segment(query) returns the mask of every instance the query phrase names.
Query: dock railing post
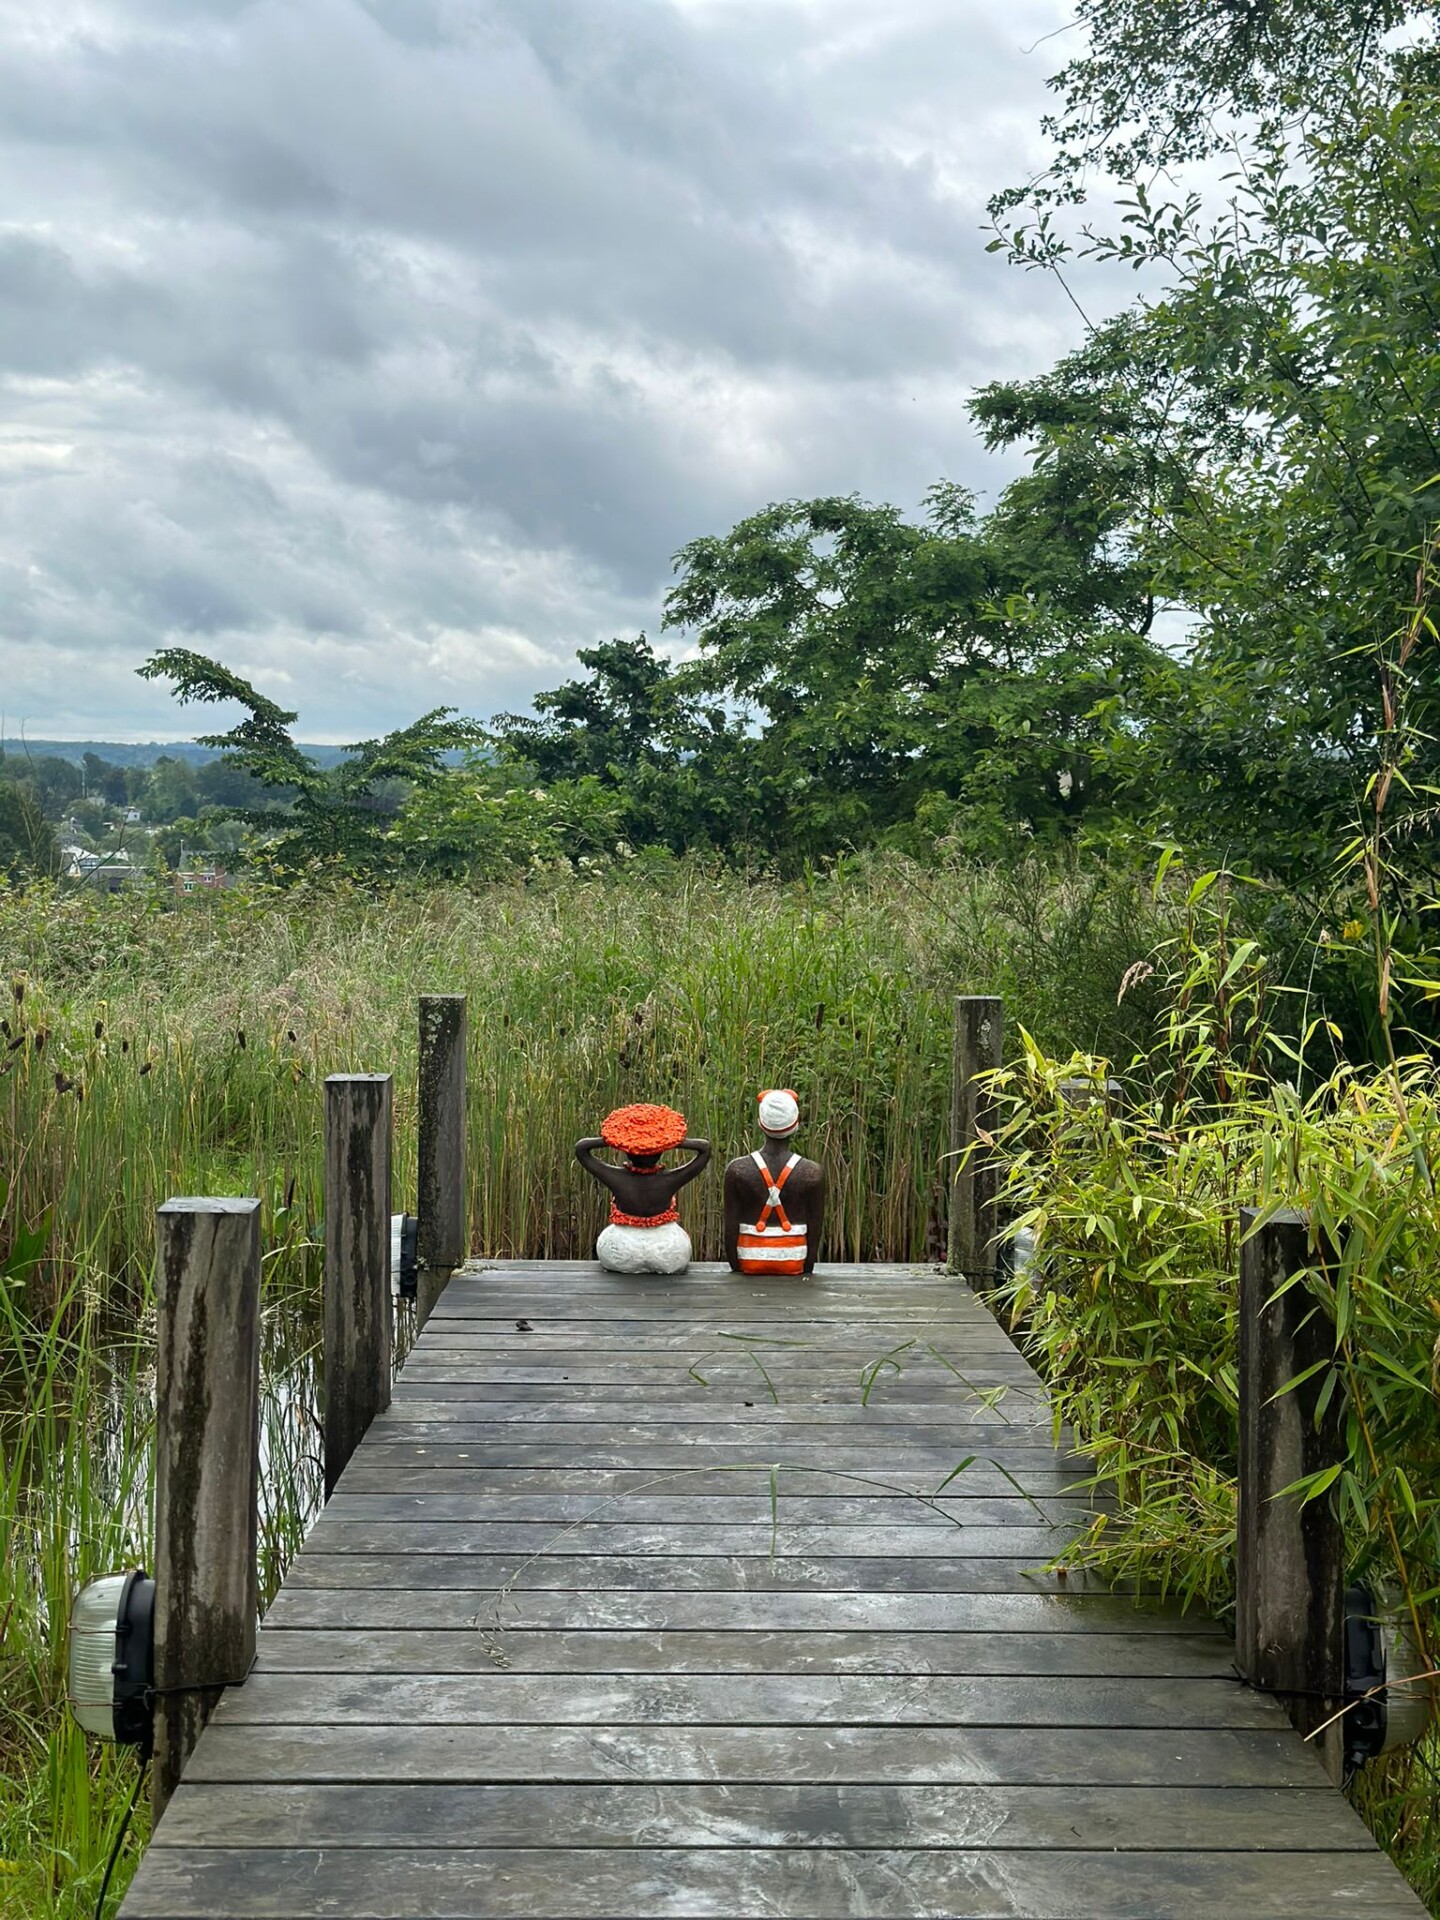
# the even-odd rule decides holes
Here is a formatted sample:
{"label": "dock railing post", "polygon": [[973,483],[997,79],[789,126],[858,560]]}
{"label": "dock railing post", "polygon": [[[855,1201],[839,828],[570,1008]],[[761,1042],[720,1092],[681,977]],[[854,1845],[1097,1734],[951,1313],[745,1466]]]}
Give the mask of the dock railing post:
{"label": "dock railing post", "polygon": [[389,1405],[391,1394],[392,1335],[390,1240],[392,1137],[392,1080],[389,1074],[331,1075],[325,1082],[324,1257],[324,1479],[326,1500],[373,1419]]}
{"label": "dock railing post", "polygon": [[466,1064],[467,1040],[467,1004],[465,995],[423,995],[419,1001],[417,1254],[419,1267],[416,1321],[423,1328],[450,1275],[468,1256]]}
{"label": "dock railing post", "polygon": [[243,1681],[254,1659],[257,1612],[261,1225],[258,1199],[176,1198],[161,1207],[158,1214],[155,1511],[155,1734],[151,1801],[156,1818],[164,1810],[196,1741],[226,1684]]}
{"label": "dock railing post", "polygon": [[1344,1704],[1343,1536],[1330,1492],[1304,1503],[1281,1490],[1341,1460],[1341,1409],[1335,1394],[1317,1414],[1328,1361],[1334,1354],[1334,1327],[1323,1305],[1296,1275],[1315,1264],[1306,1215],[1291,1210],[1273,1214],[1257,1229],[1258,1209],[1242,1208],[1238,1319],[1239,1435],[1237,1545],[1237,1655],[1240,1672],[1252,1685],[1278,1696],[1302,1735],[1331,1722],[1314,1743],[1331,1777],[1338,1782],[1342,1771],[1343,1725],[1332,1718]]}
{"label": "dock railing post", "polygon": [[994,1205],[999,1183],[999,1168],[980,1135],[991,1131],[994,1120],[993,1101],[976,1078],[1002,1065],[1003,1007],[998,996],[957,996],[954,1002],[948,1227],[948,1268],[981,1288],[995,1269],[993,1239],[999,1225]]}

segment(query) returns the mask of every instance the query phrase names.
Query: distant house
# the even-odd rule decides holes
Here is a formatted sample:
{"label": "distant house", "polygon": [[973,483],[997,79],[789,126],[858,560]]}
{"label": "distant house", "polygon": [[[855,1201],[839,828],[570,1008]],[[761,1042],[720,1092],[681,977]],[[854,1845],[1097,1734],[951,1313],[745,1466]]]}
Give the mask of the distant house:
{"label": "distant house", "polygon": [[141,812],[138,807],[133,805],[125,808],[123,817],[126,824],[138,824],[141,819]]}
{"label": "distant house", "polygon": [[140,877],[140,870],[136,868],[125,851],[100,853],[73,845],[62,848],[62,873],[64,878],[87,885],[99,891],[117,892]]}
{"label": "distant house", "polygon": [[217,865],[209,864],[178,869],[173,877],[177,897],[189,896],[198,893],[222,889],[231,885],[231,876]]}

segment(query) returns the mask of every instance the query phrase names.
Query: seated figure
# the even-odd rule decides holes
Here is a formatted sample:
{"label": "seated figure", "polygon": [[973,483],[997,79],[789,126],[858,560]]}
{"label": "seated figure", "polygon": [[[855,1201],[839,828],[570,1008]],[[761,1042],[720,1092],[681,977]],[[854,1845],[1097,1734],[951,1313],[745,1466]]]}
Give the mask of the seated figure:
{"label": "seated figure", "polygon": [[[676,1274],[686,1271],[692,1255],[691,1239],[680,1224],[674,1195],[707,1167],[712,1153],[709,1141],[688,1138],[684,1116],[669,1108],[638,1103],[614,1111],[606,1118],[599,1136],[582,1139],[574,1148],[579,1163],[612,1195],[610,1221],[598,1237],[595,1256],[606,1270],[618,1273]],[[692,1159],[678,1166],[661,1167],[661,1155],[675,1149],[692,1149]],[[617,1165],[596,1157],[603,1146],[624,1154],[624,1164]]]}
{"label": "seated figure", "polygon": [[799,1101],[792,1090],[766,1090],[759,1095],[759,1118],[765,1146],[728,1164],[725,1176],[725,1252],[732,1270],[743,1273],[787,1276],[810,1275],[816,1266],[822,1230],[825,1187],[823,1168],[791,1150],[791,1137],[799,1126]]}

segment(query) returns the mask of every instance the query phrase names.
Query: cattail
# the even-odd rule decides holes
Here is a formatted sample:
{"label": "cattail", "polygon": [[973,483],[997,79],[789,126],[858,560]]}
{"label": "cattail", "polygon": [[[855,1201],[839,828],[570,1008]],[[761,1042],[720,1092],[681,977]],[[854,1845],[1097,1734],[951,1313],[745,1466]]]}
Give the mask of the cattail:
{"label": "cattail", "polygon": [[236,1039],[240,1050],[245,1050],[247,1045],[245,1031],[241,1029],[237,1031]]}
{"label": "cattail", "polygon": [[11,1028],[7,1019],[0,1018],[0,1033],[8,1037],[11,1032]]}
{"label": "cattail", "polygon": [[25,996],[25,981],[17,976],[12,982],[12,991],[14,1000],[17,1006],[22,1004]]}
{"label": "cattail", "polygon": [[34,1035],[34,1050],[36,1054],[42,1053],[44,1049],[47,1037],[47,1030],[41,1029]]}
{"label": "cattail", "polygon": [[814,1024],[817,1031],[822,1030],[826,1011],[826,1004],[822,1002],[817,1005]]}
{"label": "cattail", "polygon": [[140,1077],[143,1077],[151,1072],[153,1063],[149,1061],[147,1061],[141,1065],[139,1071]]}
{"label": "cattail", "polygon": [[57,1071],[54,1075],[55,1090],[59,1093],[67,1092],[75,1085],[74,1081],[62,1073]]}
{"label": "cattail", "polygon": [[298,1037],[296,1033],[293,1029],[287,1029],[287,1038],[290,1043],[294,1044],[298,1044]]}
{"label": "cattail", "polygon": [[13,1052],[24,1044],[25,1036],[23,1032],[10,1039],[6,1048],[6,1052]]}
{"label": "cattail", "polygon": [[128,1038],[122,1038],[120,1051],[123,1055],[128,1053],[130,1044]]}
{"label": "cattail", "polygon": [[97,1041],[103,1038],[104,1032],[104,1025],[103,1021],[97,1019],[94,1024],[94,1037]]}

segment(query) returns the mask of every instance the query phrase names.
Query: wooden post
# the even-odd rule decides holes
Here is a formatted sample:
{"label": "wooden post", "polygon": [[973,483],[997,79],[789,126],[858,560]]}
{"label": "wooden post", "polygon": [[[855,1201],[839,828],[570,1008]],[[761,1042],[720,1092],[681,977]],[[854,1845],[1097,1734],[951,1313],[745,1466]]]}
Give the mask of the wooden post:
{"label": "wooden post", "polygon": [[[1239,1670],[1253,1685],[1278,1694],[1299,1731],[1308,1734],[1341,1708],[1344,1692],[1343,1588],[1345,1567],[1341,1527],[1329,1492],[1305,1504],[1279,1490],[1342,1459],[1340,1397],[1334,1393],[1317,1421],[1317,1405],[1327,1372],[1323,1365],[1289,1392],[1288,1383],[1334,1354],[1334,1327],[1322,1304],[1301,1281],[1280,1293],[1288,1278],[1315,1263],[1304,1213],[1278,1212],[1256,1231],[1257,1209],[1242,1208],[1239,1304],[1239,1461],[1237,1551],[1237,1651]],[[1314,1744],[1333,1780],[1342,1774],[1343,1727],[1337,1720]]]}
{"label": "wooden post", "polygon": [[157,1693],[152,1803],[156,1818],[164,1810],[197,1738],[227,1683],[243,1681],[254,1658],[257,1611],[257,1508],[259,1463],[260,1207],[258,1199],[179,1198],[162,1205],[158,1214],[155,1547],[155,1682]]}
{"label": "wooden post", "polygon": [[390,1074],[329,1076],[325,1091],[324,1424],[325,1497],[328,1501],[342,1472],[375,1416],[389,1405],[391,1394],[392,1330],[390,1243],[392,1133],[392,1082]]}
{"label": "wooden post", "polygon": [[466,1165],[467,1130],[466,1093],[467,1008],[465,995],[424,995],[419,1005],[418,1134],[418,1275],[417,1323],[422,1327],[451,1274],[468,1256]]}
{"label": "wooden post", "polygon": [[980,1138],[978,1129],[992,1130],[994,1105],[987,1093],[975,1084],[976,1077],[1002,1065],[1003,1008],[1000,998],[984,996],[958,996],[954,1003],[952,1099],[950,1132],[951,1180],[948,1219],[948,1266],[976,1286],[983,1287],[995,1264],[991,1242],[998,1225],[994,1210],[999,1171]]}

